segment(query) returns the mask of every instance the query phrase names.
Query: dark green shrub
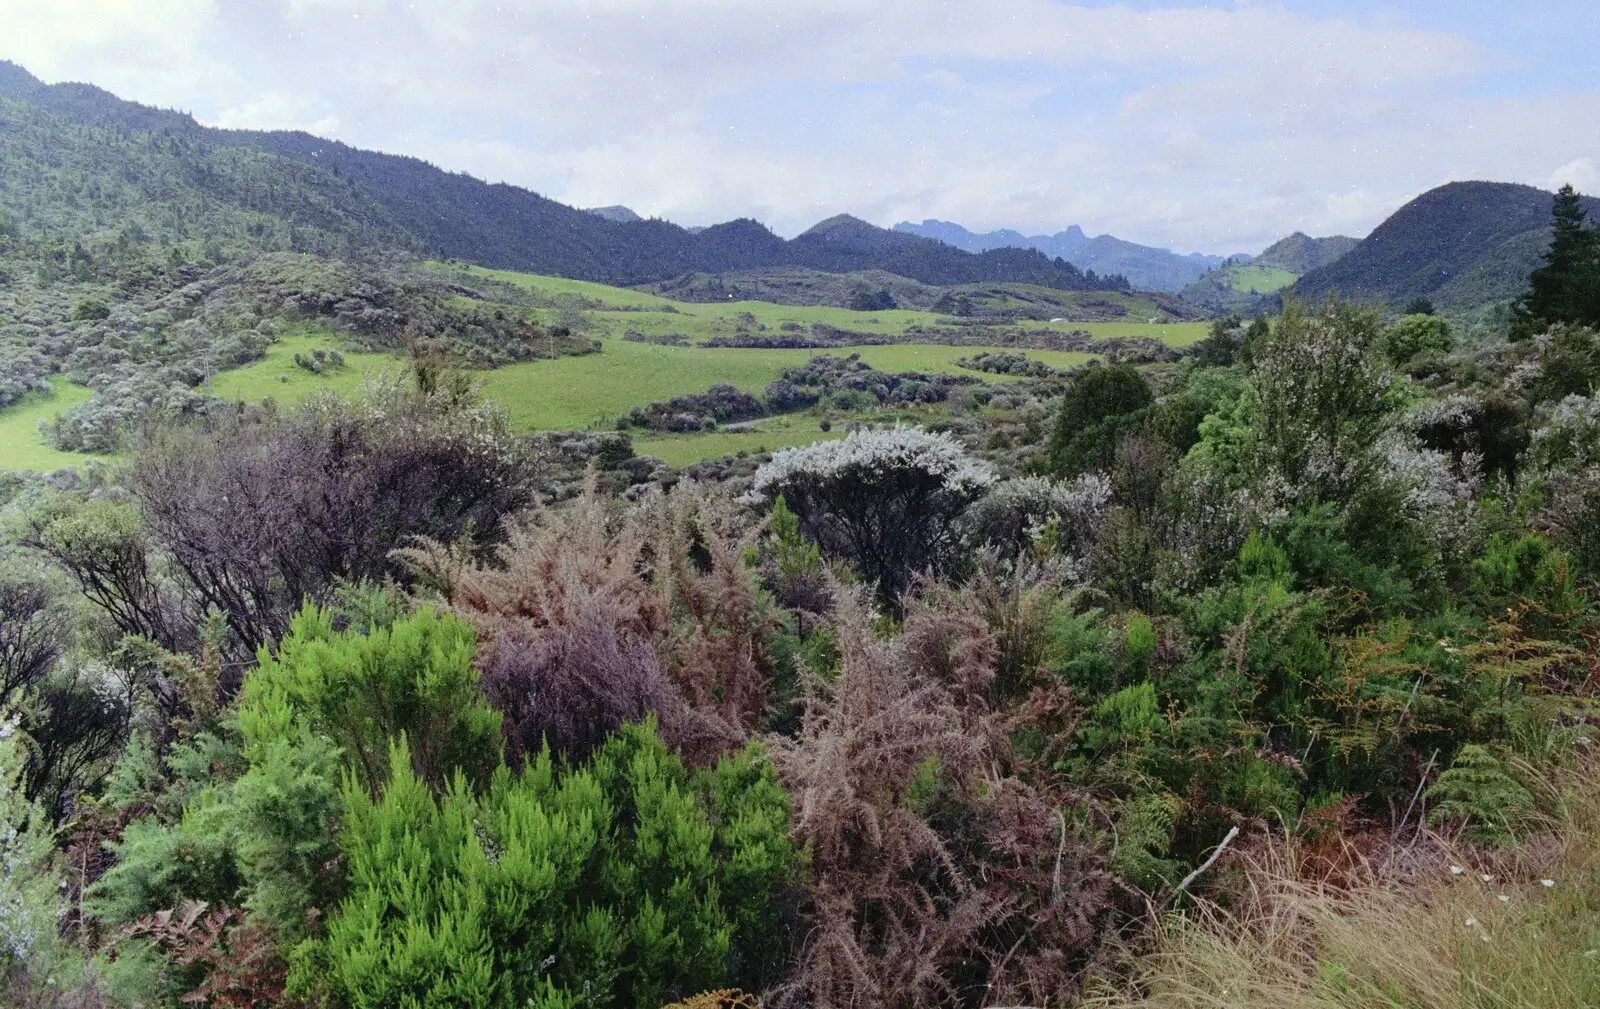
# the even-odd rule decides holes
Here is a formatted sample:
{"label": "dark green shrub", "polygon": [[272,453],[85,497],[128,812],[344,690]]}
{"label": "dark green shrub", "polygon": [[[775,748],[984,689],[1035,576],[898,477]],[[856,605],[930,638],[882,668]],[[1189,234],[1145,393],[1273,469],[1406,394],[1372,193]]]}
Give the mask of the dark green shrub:
{"label": "dark green shrub", "polygon": [[1048,452],[1050,470],[1058,474],[1071,475],[1090,469],[1107,469],[1113,460],[1118,442],[1136,427],[1145,410],[1154,402],[1154,394],[1147,380],[1129,363],[1085,367],[1072,376],[1062,397]]}

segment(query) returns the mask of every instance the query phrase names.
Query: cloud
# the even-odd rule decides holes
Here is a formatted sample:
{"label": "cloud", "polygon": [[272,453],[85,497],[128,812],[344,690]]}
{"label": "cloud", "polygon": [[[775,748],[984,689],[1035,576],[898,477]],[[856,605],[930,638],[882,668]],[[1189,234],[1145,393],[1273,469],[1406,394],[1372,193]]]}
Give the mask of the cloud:
{"label": "cloud", "polygon": [[1483,83],[1506,67],[1506,55],[1458,34],[1400,22],[1313,17],[1276,4],[1138,9],[1023,0],[1000,6],[949,0],[786,0],[568,0],[521,4],[492,0],[262,0],[252,3],[163,0],[41,3],[0,0],[0,23],[27,27],[0,40],[0,52],[49,78],[86,77],[136,99],[192,108],[203,122],[230,126],[302,128],[520,185],[578,205],[621,204],[691,224],[755,215],[787,234],[842,210],[882,223],[938,215],[980,228],[1058,229],[1069,224],[1187,250],[1255,250],[1289,231],[1364,233],[1407,198],[1448,178],[1479,177],[1546,183],[1552,165],[1592,175],[1600,149],[1570,123],[1600,121],[1600,91],[1521,90],[1505,98]]}
{"label": "cloud", "polygon": [[1600,162],[1593,158],[1579,158],[1565,164],[1551,173],[1546,182],[1546,188],[1554,189],[1569,184],[1582,193],[1589,195],[1600,194]]}
{"label": "cloud", "polygon": [[0,54],[48,80],[70,79],[88,81],[138,100],[172,106],[198,104],[207,90],[230,77],[224,65],[203,53],[203,35],[216,16],[216,0],[0,0],[0,25],[5,25]]}

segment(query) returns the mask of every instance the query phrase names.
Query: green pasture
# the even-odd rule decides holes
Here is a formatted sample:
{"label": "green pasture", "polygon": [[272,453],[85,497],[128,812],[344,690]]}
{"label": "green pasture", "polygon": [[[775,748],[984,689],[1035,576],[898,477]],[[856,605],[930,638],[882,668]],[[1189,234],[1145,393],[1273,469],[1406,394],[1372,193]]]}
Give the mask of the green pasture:
{"label": "green pasture", "polygon": [[1231,289],[1242,293],[1255,292],[1261,294],[1273,293],[1288,287],[1298,279],[1298,274],[1276,267],[1247,264],[1228,268],[1225,272],[1225,279]]}
{"label": "green pasture", "polygon": [[[606,426],[633,406],[701,392],[718,383],[758,394],[786,368],[802,365],[819,351],[803,349],[704,348],[650,345],[608,338],[599,354],[519,363],[478,375],[484,395],[504,408],[516,429],[533,430]],[[834,356],[857,352],[868,365],[889,372],[919,371],[974,374],[955,364],[956,359],[985,349],[912,344],[853,347],[827,351]],[[1030,352],[1030,356],[1062,368],[1088,361],[1093,355],[1061,352]],[[1005,381],[1008,377],[987,375],[983,377]]]}
{"label": "green pasture", "polygon": [[429,263],[428,268],[444,271],[459,270],[475,276],[488,277],[532,291],[541,296],[553,299],[563,296],[577,295],[587,300],[599,302],[608,309],[622,306],[645,307],[678,306],[674,301],[651,294],[592,282],[542,275],[536,275],[469,265]]}
{"label": "green pasture", "polygon": [[[357,391],[364,382],[387,373],[393,375],[407,373],[407,362],[391,355],[345,351],[339,335],[303,328],[279,337],[268,349],[263,358],[243,367],[217,374],[209,382],[211,394],[230,401],[259,402],[271,398],[284,405],[295,405],[320,390],[347,396]],[[339,350],[345,359],[344,367],[329,368],[321,375],[296,366],[293,359],[297,352],[308,357],[316,349]]]}
{"label": "green pasture", "polygon": [[[886,337],[901,336],[912,326],[948,326],[948,317],[932,312],[902,309],[864,313],[831,306],[794,306],[755,301],[716,303],[681,302],[643,292],[591,282],[478,267],[455,267],[432,263],[434,270],[463,269],[474,275],[492,277],[530,291],[549,301],[576,295],[597,306],[583,310],[588,335],[595,337],[621,336],[630,330],[647,337],[679,336],[694,344],[718,336],[731,336],[742,331],[781,335],[785,323],[807,332],[813,323]],[[1094,292],[1094,298],[1119,302],[1128,308],[1130,320],[1109,322],[1021,322],[1019,328],[1065,331],[1083,330],[1098,338],[1148,336],[1181,347],[1205,338],[1206,323],[1150,323],[1159,310],[1145,299],[1123,294]],[[1026,304],[1010,294],[984,295],[981,300],[1001,306]],[[556,308],[537,309],[534,314],[547,323],[555,321]],[[1082,293],[1041,290],[1041,294],[1059,297],[1083,297]]]}
{"label": "green pasture", "polygon": [[[788,368],[804,364],[816,351],[805,349],[758,349],[661,346],[607,338],[598,354],[524,362],[474,374],[485,395],[502,407],[518,430],[541,430],[605,426],[634,406],[700,392],[722,382],[756,394]],[[321,390],[349,396],[368,378],[405,372],[406,363],[399,358],[376,354],[344,353],[346,365],[318,376],[293,364],[294,354],[336,348],[337,339],[325,333],[302,332],[281,337],[260,361],[216,376],[211,383],[212,394],[228,399],[253,402],[271,398],[290,406]],[[964,372],[955,360],[986,349],[905,344],[844,348],[831,354],[858,353],[872,367],[891,372],[915,371]],[[1029,356],[1061,369],[1083,363],[1093,355],[1030,350]],[[1006,381],[1009,377],[989,375],[988,379]]]}
{"label": "green pasture", "polygon": [[63,410],[85,403],[93,394],[89,388],[70,383],[62,375],[51,378],[52,394],[30,394],[18,403],[0,411],[0,469],[49,471],[67,466],[78,465],[94,457],[77,453],[60,452],[46,444],[37,430],[39,421],[52,419]]}

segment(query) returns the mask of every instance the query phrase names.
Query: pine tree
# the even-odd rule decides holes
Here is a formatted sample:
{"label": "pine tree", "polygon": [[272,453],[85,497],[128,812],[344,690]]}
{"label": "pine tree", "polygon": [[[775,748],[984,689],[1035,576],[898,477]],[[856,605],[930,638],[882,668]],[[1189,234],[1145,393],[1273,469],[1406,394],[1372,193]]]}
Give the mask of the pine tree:
{"label": "pine tree", "polygon": [[1513,339],[1524,339],[1557,322],[1600,325],[1600,228],[1587,225],[1579,196],[1570,184],[1562,187],[1555,196],[1553,207],[1553,238],[1542,265],[1530,273],[1528,289],[1515,305],[1512,332]]}

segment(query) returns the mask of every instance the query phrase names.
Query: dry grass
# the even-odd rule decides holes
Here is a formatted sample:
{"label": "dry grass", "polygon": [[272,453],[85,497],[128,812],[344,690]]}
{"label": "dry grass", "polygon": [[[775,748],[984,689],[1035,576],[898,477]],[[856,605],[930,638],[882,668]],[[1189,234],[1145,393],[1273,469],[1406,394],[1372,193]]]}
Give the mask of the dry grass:
{"label": "dry grass", "polygon": [[1105,1009],[1440,1009],[1561,1009],[1600,1005],[1600,759],[1588,757],[1563,768],[1538,771],[1544,808],[1553,810],[1537,832],[1510,849],[1471,849],[1429,836],[1378,859],[1354,851],[1340,872],[1328,873],[1326,860],[1307,859],[1303,845],[1279,842],[1238,857],[1227,900],[1164,916],[1149,938],[1150,949],[1129,960],[1131,981],[1103,984],[1084,1004]]}

